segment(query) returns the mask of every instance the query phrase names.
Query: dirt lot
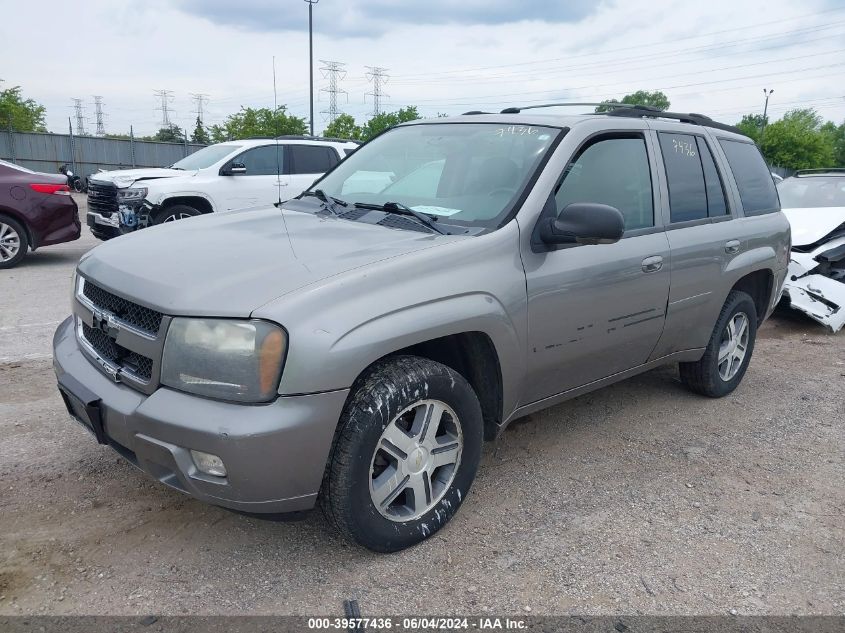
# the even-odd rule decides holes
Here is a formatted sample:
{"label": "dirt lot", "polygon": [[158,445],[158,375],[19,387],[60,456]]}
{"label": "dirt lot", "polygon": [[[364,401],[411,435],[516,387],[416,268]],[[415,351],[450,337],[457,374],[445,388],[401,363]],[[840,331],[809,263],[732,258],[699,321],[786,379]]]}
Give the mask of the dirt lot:
{"label": "dirt lot", "polygon": [[18,268],[0,275],[0,614],[125,614],[168,613],[342,614],[342,600],[357,597],[365,615],[409,613],[546,613],[777,614],[845,614],[845,334],[831,336],[811,321],[780,314],[763,326],[750,370],[738,391],[724,400],[706,400],[682,389],[675,368],[660,369],[513,424],[496,445],[488,445],[473,493],[449,526],[420,546],[396,555],[375,555],[340,541],[317,512],[300,522],[268,522],[203,505],[144,477],[69,419],[57,394],[49,357],[51,332],[68,311],[70,274],[78,257],[97,243],[87,232],[82,241],[37,252]]}

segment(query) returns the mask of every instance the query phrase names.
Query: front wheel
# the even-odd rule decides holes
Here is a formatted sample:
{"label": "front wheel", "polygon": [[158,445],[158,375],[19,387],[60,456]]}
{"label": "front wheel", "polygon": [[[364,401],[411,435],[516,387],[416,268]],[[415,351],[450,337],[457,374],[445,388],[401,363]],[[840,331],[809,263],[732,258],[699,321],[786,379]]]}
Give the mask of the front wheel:
{"label": "front wheel", "polygon": [[432,535],[450,520],[467,495],[480,461],[483,425],[479,402],[472,388],[460,374],[440,363],[414,356],[399,356],[379,363],[358,384],[348,401],[338,427],[321,491],[321,504],[327,517],[344,536],[374,551],[391,552],[409,547]]}
{"label": "front wheel", "polygon": [[732,392],[740,383],[750,362],[755,344],[757,328],[757,316],[756,307],[751,297],[746,292],[732,291],[723,306],[704,354],[699,361],[679,364],[680,376],[685,385],[694,392],[710,397],[722,397]]}
{"label": "front wheel", "polygon": [[159,211],[153,218],[153,224],[161,224],[180,220],[201,215],[199,210],[189,205],[183,204],[174,204]]}

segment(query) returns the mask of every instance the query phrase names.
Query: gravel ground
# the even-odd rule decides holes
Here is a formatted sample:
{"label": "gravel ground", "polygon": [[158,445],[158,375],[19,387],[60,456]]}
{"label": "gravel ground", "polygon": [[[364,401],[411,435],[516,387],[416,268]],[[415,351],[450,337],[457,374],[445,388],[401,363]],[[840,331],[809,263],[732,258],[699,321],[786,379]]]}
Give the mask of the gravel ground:
{"label": "gravel ground", "polygon": [[473,492],[449,526],[420,546],[395,555],[377,555],[340,541],[316,511],[299,522],[270,522],[203,505],[144,476],[94,440],[67,416],[57,393],[49,359],[51,332],[68,311],[69,278],[77,257],[97,243],[87,232],[80,241],[35,253],[16,269],[0,275],[0,614],[342,614],[342,600],[357,597],[364,615],[414,613],[669,614],[845,614],[845,391],[845,334],[831,336],[813,322],[790,314],[778,314],[762,328],[752,364],[739,390],[723,400],[708,400],[682,389],[675,368],[660,369],[516,422],[495,445],[488,444]]}

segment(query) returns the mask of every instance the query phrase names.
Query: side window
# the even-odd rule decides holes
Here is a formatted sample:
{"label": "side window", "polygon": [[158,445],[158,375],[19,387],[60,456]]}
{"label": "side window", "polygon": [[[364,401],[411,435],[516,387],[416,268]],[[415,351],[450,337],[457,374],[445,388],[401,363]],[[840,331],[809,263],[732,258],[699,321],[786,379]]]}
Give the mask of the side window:
{"label": "side window", "polygon": [[242,163],[246,168],[246,176],[269,175],[275,175],[284,169],[284,147],[272,145],[253,148],[234,158],[232,162],[237,163]]}
{"label": "side window", "polygon": [[620,138],[602,138],[581,149],[573,161],[566,168],[563,179],[555,195],[558,214],[568,205],[575,202],[590,202],[610,205],[619,209],[624,218],[626,231],[654,226],[653,198],[651,178],[645,141],[640,135]]}
{"label": "side window", "polygon": [[744,142],[721,139],[720,144],[726,155],[727,159],[736,181],[745,215],[756,215],[778,211],[780,207],[776,189],[769,170],[756,145]]}
{"label": "side window", "polygon": [[707,198],[708,215],[711,217],[719,217],[729,213],[722,183],[712,155],[704,138],[700,137],[696,137],[696,139],[704,173]]}
{"label": "side window", "polygon": [[291,169],[291,174],[322,174],[330,169],[339,162],[339,158],[333,148],[325,146],[309,145],[291,145],[287,147],[292,156]]}
{"label": "side window", "polygon": [[702,219],[708,217],[708,206],[704,175],[699,149],[694,135],[670,133],[658,133],[668,182],[670,211],[670,221],[675,223]]}

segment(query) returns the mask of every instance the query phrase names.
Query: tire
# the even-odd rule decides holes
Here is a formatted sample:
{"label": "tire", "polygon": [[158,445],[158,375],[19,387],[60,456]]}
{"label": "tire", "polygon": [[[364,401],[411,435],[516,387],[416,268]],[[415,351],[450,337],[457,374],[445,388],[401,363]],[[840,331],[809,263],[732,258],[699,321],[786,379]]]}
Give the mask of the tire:
{"label": "tire", "polygon": [[71,187],[74,191],[78,193],[82,193],[84,189],[83,182],[81,178],[75,178]]}
{"label": "tire", "polygon": [[[341,417],[329,457],[321,490],[320,502],[327,519],[348,539],[376,552],[395,552],[416,544],[434,534],[449,521],[466,497],[475,476],[480,459],[483,431],[481,408],[475,392],[460,374],[440,363],[414,356],[397,356],[378,363],[354,386]],[[426,421],[437,417],[436,425]],[[389,438],[395,445],[385,442]]]}
{"label": "tire", "polygon": [[27,232],[19,222],[7,216],[0,215],[0,269],[8,269],[17,266],[24,258],[27,255],[29,247],[29,241]]}
{"label": "tire", "polygon": [[189,205],[183,204],[173,204],[157,212],[153,219],[153,224],[156,225],[201,215],[201,211]]}
{"label": "tire", "polygon": [[[683,383],[691,390],[702,395],[715,398],[722,397],[734,391],[741,381],[751,360],[756,339],[757,327],[757,316],[755,304],[749,295],[740,291],[732,291],[728,296],[718,318],[709,342],[702,357],[698,362],[679,363],[680,377]],[[720,350],[728,356],[720,362]],[[731,337],[730,324],[737,335]],[[743,316],[746,323],[743,327]]]}

